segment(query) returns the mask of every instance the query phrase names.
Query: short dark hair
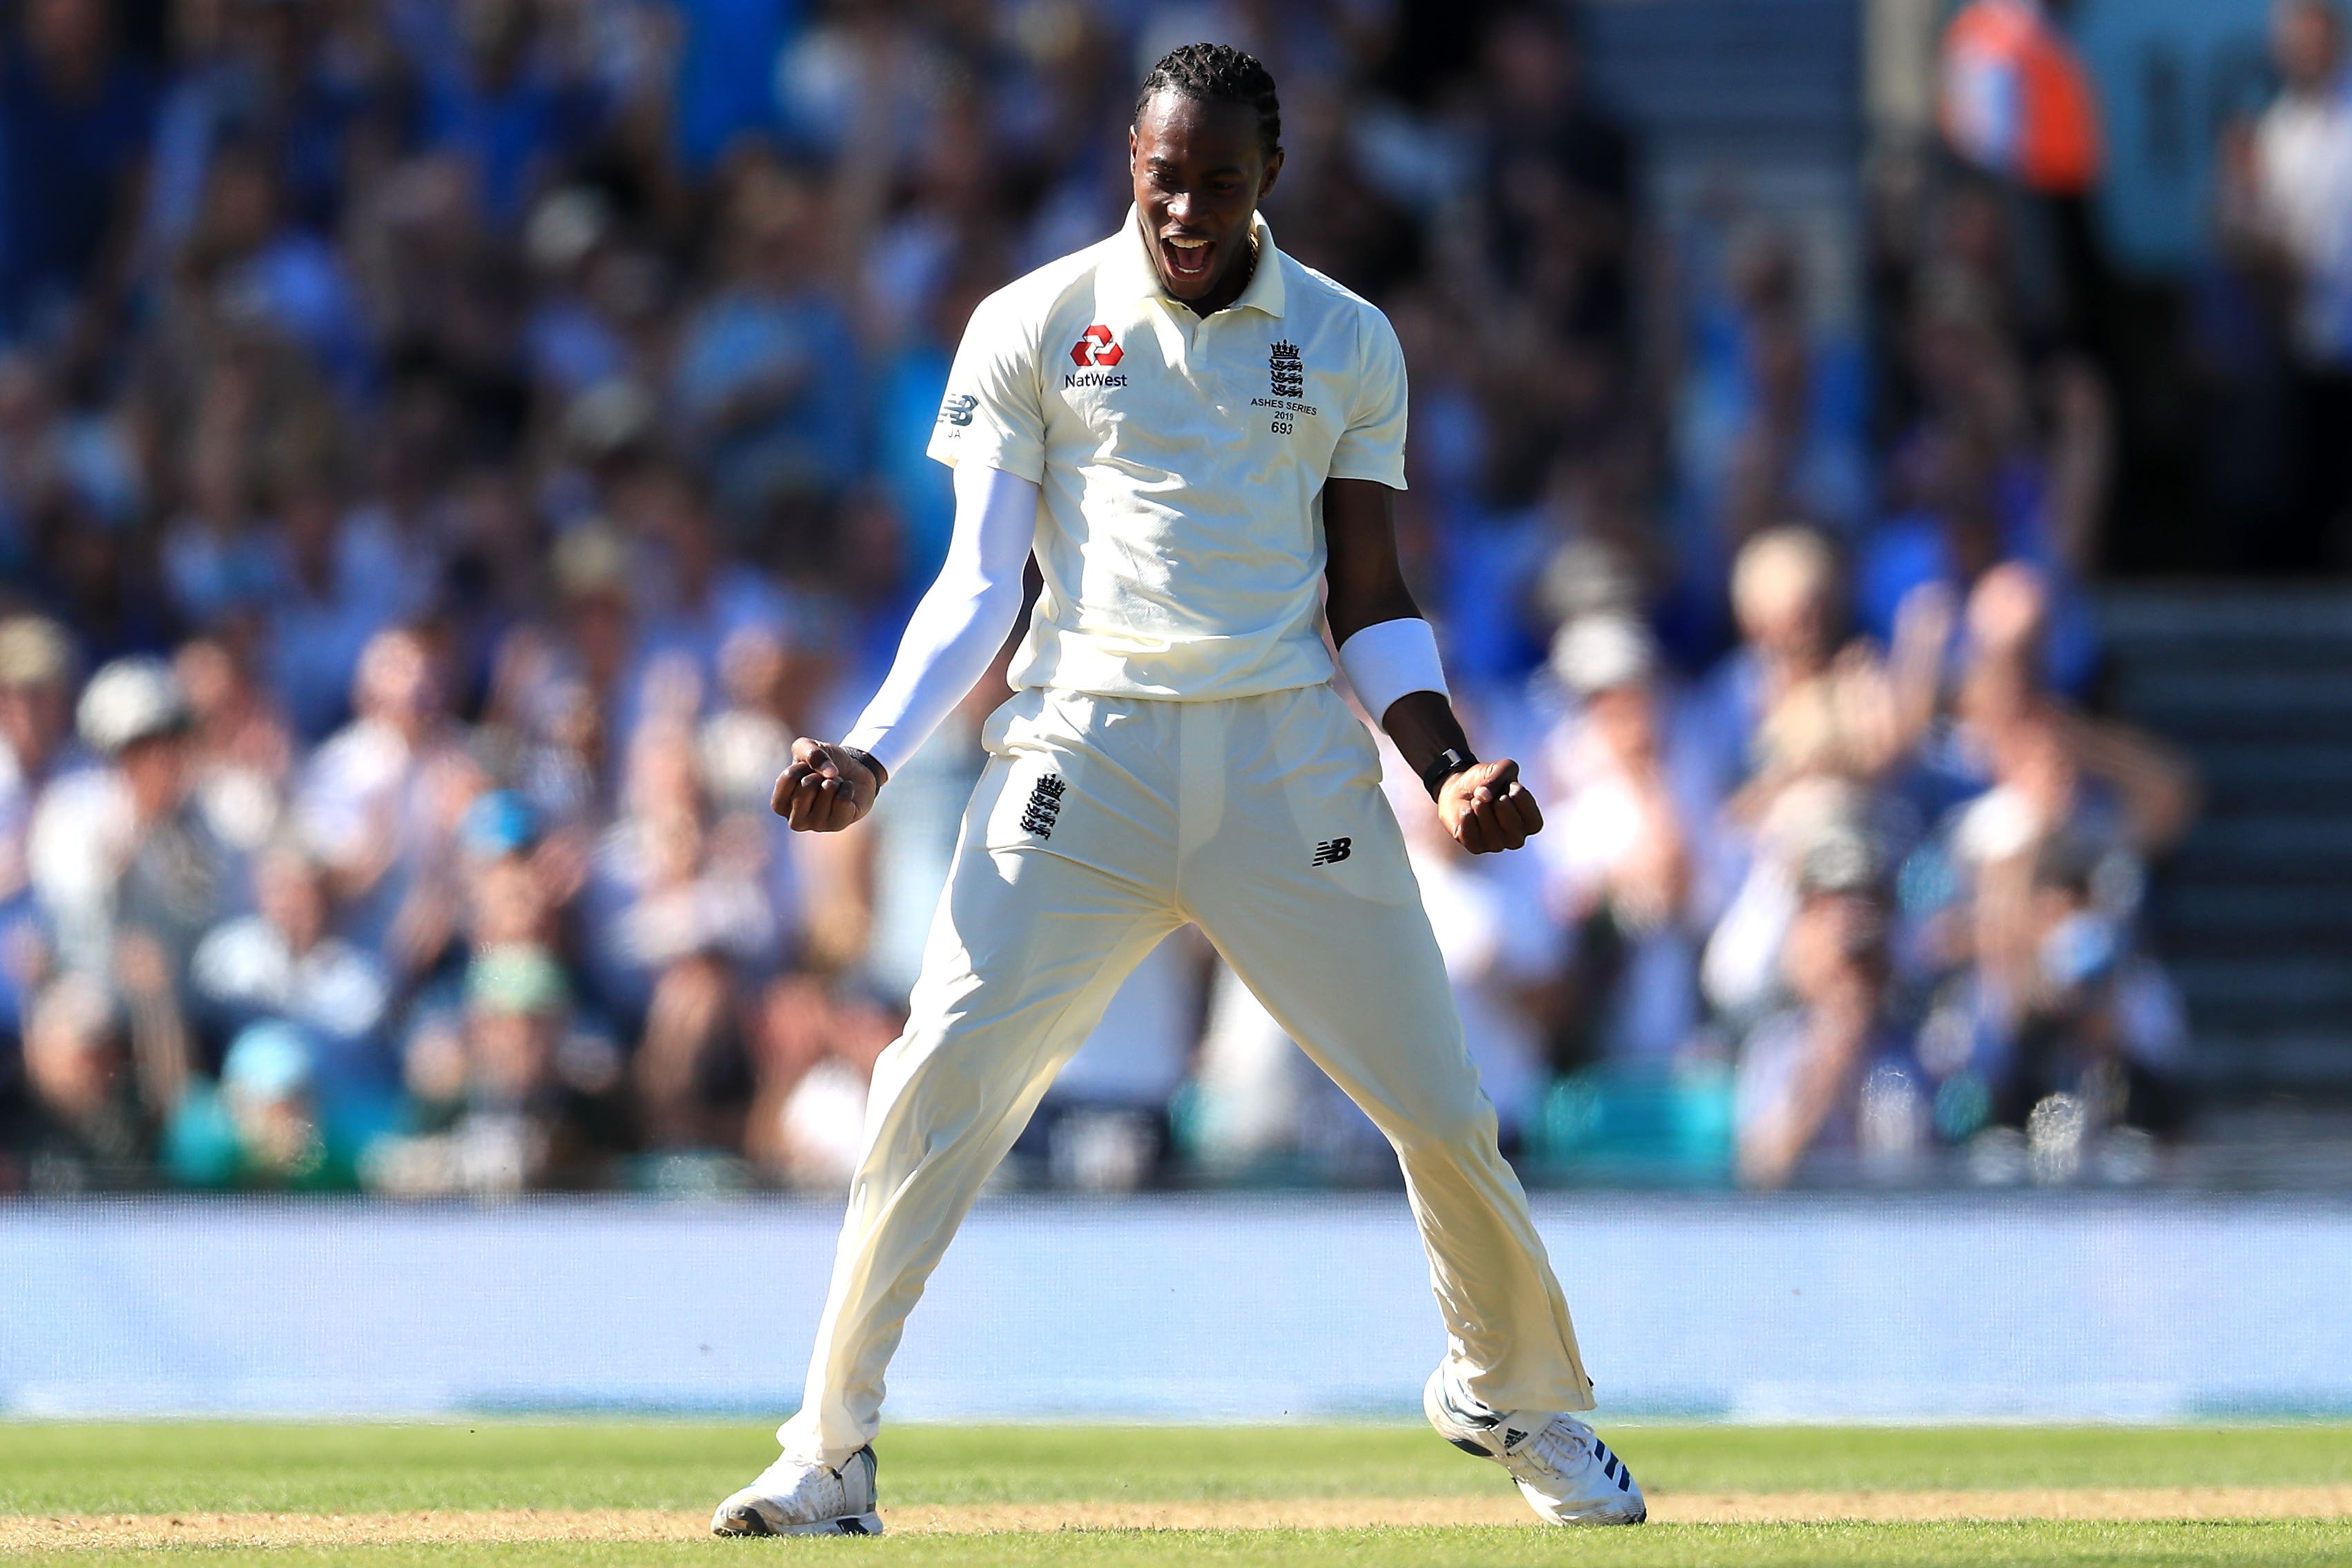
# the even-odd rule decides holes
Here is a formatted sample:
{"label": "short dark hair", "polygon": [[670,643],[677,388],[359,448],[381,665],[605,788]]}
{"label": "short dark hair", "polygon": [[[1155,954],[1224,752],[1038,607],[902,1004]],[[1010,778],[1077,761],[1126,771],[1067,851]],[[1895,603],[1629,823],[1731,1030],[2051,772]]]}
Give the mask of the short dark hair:
{"label": "short dark hair", "polygon": [[1181,46],[1164,55],[1145,78],[1136,99],[1133,120],[1139,124],[1146,105],[1156,93],[1167,91],[1204,102],[1246,106],[1256,113],[1263,149],[1269,157],[1280,150],[1280,114],[1275,81],[1259,58],[1229,46],[1204,42]]}

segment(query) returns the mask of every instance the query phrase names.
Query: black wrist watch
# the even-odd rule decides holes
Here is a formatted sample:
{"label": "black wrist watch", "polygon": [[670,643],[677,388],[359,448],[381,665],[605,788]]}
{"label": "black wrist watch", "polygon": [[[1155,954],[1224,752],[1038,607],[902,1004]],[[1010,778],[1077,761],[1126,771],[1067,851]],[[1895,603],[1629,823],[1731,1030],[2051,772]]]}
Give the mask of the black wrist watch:
{"label": "black wrist watch", "polygon": [[877,789],[887,781],[887,770],[871,753],[859,748],[840,745],[837,748],[857,760],[875,775]]}
{"label": "black wrist watch", "polygon": [[1446,747],[1422,773],[1422,780],[1433,801],[1437,799],[1444,783],[1454,776],[1475,765],[1478,759],[1465,748]]}

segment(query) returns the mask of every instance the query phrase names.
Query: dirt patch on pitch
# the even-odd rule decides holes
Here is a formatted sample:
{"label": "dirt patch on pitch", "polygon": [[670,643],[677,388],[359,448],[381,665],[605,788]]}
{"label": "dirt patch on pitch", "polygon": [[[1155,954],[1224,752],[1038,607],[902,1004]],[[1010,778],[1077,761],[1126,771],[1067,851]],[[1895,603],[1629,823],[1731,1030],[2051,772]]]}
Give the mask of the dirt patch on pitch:
{"label": "dirt patch on pitch", "polygon": [[[0,1517],[0,1551],[25,1552],[199,1546],[285,1547],[342,1544],[417,1544],[547,1541],[661,1541],[705,1538],[709,1516],[698,1511],[430,1511],[329,1515],[252,1512],[60,1517]],[[1651,1517],[1655,1522],[1708,1524],[1796,1522],[2051,1520],[2126,1521],[2352,1518],[2352,1486],[1669,1494],[1652,1498]],[[1388,1526],[1533,1525],[1535,1521],[1516,1495],[1431,1499],[1307,1499],[1209,1501],[918,1505],[884,1510],[887,1529],[904,1533],[966,1533],[1081,1530],[1323,1529]]]}

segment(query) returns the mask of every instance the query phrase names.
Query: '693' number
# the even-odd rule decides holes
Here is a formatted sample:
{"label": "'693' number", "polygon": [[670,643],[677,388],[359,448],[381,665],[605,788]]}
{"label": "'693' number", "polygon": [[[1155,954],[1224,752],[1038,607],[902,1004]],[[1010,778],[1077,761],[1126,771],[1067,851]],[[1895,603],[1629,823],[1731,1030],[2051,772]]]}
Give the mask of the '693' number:
{"label": "'693' number", "polygon": [[1272,434],[1291,434],[1293,430],[1293,423],[1286,418],[1277,417],[1272,420],[1271,426]]}

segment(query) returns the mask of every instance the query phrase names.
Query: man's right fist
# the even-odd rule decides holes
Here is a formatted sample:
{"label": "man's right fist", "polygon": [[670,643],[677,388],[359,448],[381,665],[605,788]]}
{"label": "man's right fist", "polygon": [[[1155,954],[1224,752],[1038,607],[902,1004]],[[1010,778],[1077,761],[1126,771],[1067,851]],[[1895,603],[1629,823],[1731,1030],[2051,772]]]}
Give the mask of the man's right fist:
{"label": "man's right fist", "polygon": [[861,820],[872,807],[883,779],[865,755],[845,747],[803,737],[793,743],[792,762],[777,780],[772,795],[772,810],[795,831],[828,832],[844,830]]}

